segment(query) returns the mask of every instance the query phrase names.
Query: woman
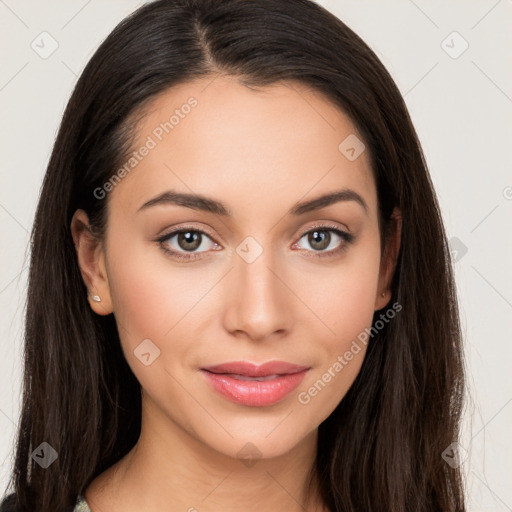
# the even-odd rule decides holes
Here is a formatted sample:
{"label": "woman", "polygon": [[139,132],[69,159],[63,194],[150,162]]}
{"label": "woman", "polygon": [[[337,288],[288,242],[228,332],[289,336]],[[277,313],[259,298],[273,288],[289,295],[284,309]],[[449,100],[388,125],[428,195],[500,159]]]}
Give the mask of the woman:
{"label": "woman", "polygon": [[102,44],[83,71],[67,107],[44,180],[33,229],[26,323],[24,396],[11,493],[1,509],[25,511],[211,510],[414,511],[465,511],[460,470],[440,455],[458,439],[463,383],[460,328],[449,252],[438,204],[418,140],[400,93],[382,64],[364,42],[332,14],[309,0],[177,0],[160,0],[141,7],[118,26]]}

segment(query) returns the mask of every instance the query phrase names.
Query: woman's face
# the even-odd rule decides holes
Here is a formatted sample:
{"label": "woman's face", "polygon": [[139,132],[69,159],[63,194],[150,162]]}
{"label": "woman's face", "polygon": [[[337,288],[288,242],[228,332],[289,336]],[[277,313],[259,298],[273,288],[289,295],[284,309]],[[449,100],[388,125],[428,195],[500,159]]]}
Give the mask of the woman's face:
{"label": "woman's face", "polygon": [[[269,458],[287,452],[311,434],[341,401],[359,372],[365,352],[362,333],[371,326],[373,314],[390,300],[386,292],[390,276],[380,271],[381,257],[377,213],[377,197],[368,154],[350,119],[318,93],[298,84],[274,85],[253,91],[233,79],[219,77],[176,86],[155,98],[148,114],[139,123],[132,162],[102,189],[108,191],[108,226],[96,273],[92,271],[88,285],[103,301],[90,304],[99,315],[114,312],[125,357],[143,389],[143,406],[161,435],[170,429],[219,452],[235,458],[249,449]],[[264,380],[255,379],[256,372],[242,368],[222,369],[217,378],[203,368],[240,361],[257,365],[276,360],[306,368],[301,374],[291,368],[270,368]],[[337,200],[318,199],[342,191]]]}

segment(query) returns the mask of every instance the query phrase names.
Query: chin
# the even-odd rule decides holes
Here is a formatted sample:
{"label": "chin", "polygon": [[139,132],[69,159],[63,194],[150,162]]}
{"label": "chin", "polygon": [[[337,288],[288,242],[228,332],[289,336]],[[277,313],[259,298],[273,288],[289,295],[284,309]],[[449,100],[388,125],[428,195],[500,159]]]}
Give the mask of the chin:
{"label": "chin", "polygon": [[[299,410],[298,406],[295,412],[291,409],[276,417],[261,418],[257,420],[250,419],[246,416],[234,421],[221,423],[230,434],[221,429],[223,433],[219,435],[219,429],[202,433],[201,437],[203,442],[216,451],[221,453],[228,457],[239,459],[249,467],[252,461],[259,459],[269,459],[283,456],[306,441],[309,436],[316,432],[316,425],[297,424]],[[201,433],[196,431],[196,436]]]}

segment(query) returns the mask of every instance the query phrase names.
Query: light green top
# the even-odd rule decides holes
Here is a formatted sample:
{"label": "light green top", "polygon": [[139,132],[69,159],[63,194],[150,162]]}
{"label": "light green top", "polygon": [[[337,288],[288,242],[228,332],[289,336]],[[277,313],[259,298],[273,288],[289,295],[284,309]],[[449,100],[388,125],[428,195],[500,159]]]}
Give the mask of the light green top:
{"label": "light green top", "polygon": [[73,512],[92,512],[87,502],[83,496],[80,495],[77,497],[77,501],[74,509],[73,508]]}

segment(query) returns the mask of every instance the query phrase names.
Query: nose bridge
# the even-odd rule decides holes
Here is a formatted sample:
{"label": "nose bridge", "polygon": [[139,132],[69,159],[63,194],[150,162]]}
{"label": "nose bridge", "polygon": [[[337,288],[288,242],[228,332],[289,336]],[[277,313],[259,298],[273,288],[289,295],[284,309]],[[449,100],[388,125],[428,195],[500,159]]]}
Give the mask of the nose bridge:
{"label": "nose bridge", "polygon": [[230,310],[227,316],[230,320],[228,328],[232,330],[240,330],[244,331],[253,338],[262,338],[271,334],[275,331],[288,328],[291,310],[288,306],[290,292],[283,283],[284,277],[279,277],[279,267],[278,256],[269,244],[270,237],[266,237],[265,246],[253,237],[249,235],[237,246],[233,270],[230,274],[229,286],[233,292],[231,296],[232,300],[228,302]]}

